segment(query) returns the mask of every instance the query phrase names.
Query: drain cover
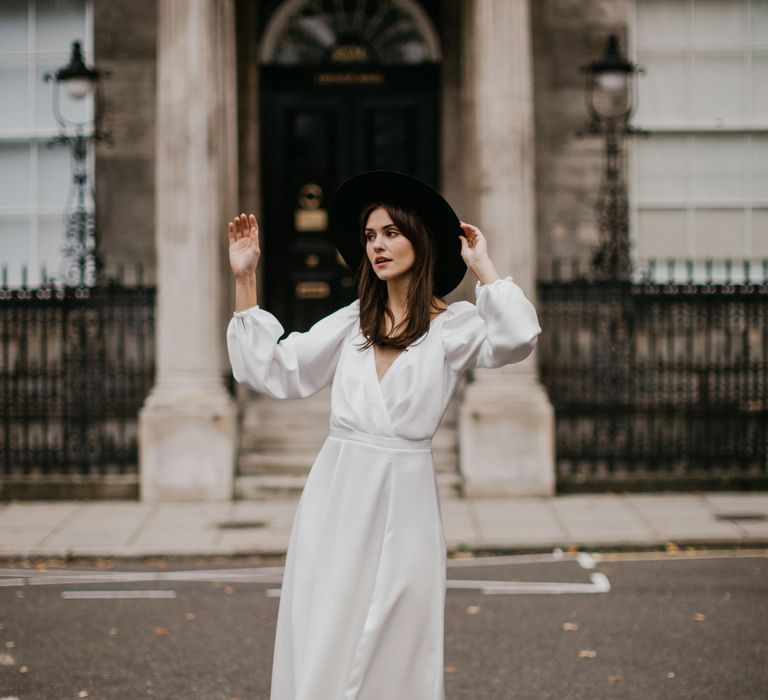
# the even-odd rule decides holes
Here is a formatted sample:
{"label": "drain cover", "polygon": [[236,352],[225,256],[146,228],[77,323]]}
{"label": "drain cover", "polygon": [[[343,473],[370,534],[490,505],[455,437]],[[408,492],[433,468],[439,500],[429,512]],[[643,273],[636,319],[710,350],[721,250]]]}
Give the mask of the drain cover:
{"label": "drain cover", "polygon": [[736,520],[759,521],[763,521],[768,520],[768,515],[765,513],[756,513],[741,512],[739,513],[719,513],[714,516],[718,520]]}
{"label": "drain cover", "polygon": [[226,521],[218,523],[218,528],[223,529],[253,529],[265,527],[269,524],[269,521],[259,521],[255,520],[249,521],[241,520],[243,521]]}

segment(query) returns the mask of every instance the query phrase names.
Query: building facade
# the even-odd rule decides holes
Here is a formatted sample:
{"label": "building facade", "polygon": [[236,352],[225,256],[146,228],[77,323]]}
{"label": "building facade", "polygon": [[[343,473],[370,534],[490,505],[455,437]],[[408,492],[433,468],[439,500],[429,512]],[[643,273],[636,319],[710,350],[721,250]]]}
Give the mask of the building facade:
{"label": "building facade", "polygon": [[[595,203],[603,171],[603,141],[575,136],[587,119],[583,67],[601,56],[608,35],[617,34],[623,50],[646,70],[637,82],[635,124],[650,132],[627,145],[631,254],[638,271],[651,259],[687,259],[697,274],[722,274],[725,259],[759,262],[768,257],[768,79],[768,5],[760,0],[375,0],[360,3],[319,0],[138,0],[127,4],[93,0],[20,0],[3,4],[0,60],[10,87],[25,98],[0,122],[0,169],[7,184],[0,207],[3,260],[11,277],[26,264],[31,284],[58,262],[69,178],[65,150],[42,148],[55,131],[40,71],[65,63],[70,40],[82,39],[87,60],[110,72],[102,85],[103,127],[113,138],[96,144],[90,164],[98,241],[107,266],[140,264],[157,289],[157,379],[140,416],[142,498],[225,498],[297,490],[327,427],[327,393],[290,407],[238,390],[234,398],[227,390],[224,328],[231,314],[233,286],[227,264],[225,224],[238,211],[256,212],[263,227],[258,302],[278,317],[287,331],[304,329],[351,298],[351,277],[326,235],[326,205],[336,185],[356,171],[387,167],[414,173],[441,189],[463,219],[481,227],[501,275],[511,274],[536,305],[536,280],[547,277],[557,258],[589,258],[600,238]],[[534,353],[522,363],[492,372],[477,372],[462,386],[436,438],[435,455],[443,489],[478,494],[551,494],[555,485],[555,419]],[[470,273],[448,300],[473,297]],[[65,105],[88,118],[94,105]],[[691,272],[667,267],[669,278]]]}

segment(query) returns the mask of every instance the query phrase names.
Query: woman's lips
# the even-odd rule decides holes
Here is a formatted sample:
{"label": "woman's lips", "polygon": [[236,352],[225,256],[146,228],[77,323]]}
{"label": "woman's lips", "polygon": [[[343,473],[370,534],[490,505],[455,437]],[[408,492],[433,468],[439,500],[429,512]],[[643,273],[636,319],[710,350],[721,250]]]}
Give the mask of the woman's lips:
{"label": "woman's lips", "polygon": [[378,266],[381,266],[386,264],[389,262],[391,262],[392,261],[388,259],[386,260],[381,261],[374,263]]}

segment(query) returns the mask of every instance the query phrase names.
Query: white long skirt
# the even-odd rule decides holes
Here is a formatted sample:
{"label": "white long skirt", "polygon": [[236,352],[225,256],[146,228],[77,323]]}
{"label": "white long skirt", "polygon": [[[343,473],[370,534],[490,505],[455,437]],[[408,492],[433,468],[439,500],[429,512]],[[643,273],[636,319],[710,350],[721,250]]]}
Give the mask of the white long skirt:
{"label": "white long skirt", "polygon": [[446,549],[436,477],[432,463],[431,441],[383,437],[333,426],[313,465],[295,513],[286,560],[277,621],[270,700],[444,700],[443,653],[446,577]]}

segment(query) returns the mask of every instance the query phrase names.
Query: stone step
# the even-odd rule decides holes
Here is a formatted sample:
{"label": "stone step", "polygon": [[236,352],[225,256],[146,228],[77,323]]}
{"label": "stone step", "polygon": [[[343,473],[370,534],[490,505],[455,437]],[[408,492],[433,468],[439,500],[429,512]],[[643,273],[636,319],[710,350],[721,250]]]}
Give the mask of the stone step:
{"label": "stone step", "polygon": [[[319,450],[317,449],[266,452],[264,451],[242,452],[238,460],[238,474],[243,476],[254,475],[267,475],[271,474],[282,475],[290,474],[297,475],[306,474],[313,464]],[[433,450],[433,463],[435,470],[439,473],[456,473],[458,457],[456,451],[443,451]]]}
{"label": "stone step", "polygon": [[[235,480],[235,500],[267,500],[277,498],[299,498],[303,489],[306,479],[306,475],[260,475],[238,476]],[[462,487],[462,479],[455,473],[437,473],[438,491],[441,499],[449,499],[461,497]]]}
{"label": "stone step", "polygon": [[[265,426],[249,430],[244,428],[241,436],[240,447],[242,453],[257,452],[287,452],[311,450],[318,451],[329,434],[329,425],[318,426],[314,424],[308,424],[300,429],[288,430],[284,425],[271,429]],[[433,451],[454,450],[458,448],[456,429],[449,426],[442,426],[433,438]]]}

